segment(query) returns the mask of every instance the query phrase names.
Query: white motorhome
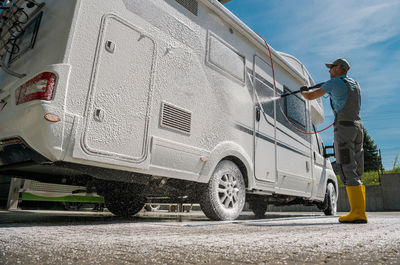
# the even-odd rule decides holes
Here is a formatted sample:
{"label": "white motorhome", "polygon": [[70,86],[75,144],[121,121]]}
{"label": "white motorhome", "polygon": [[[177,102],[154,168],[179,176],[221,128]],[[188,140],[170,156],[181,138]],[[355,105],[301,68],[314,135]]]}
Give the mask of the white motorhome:
{"label": "white motorhome", "polygon": [[14,0],[5,2],[0,23],[1,27],[0,52],[1,61],[0,88],[0,175],[36,180],[44,182],[86,186],[89,192],[94,191],[103,196],[110,211],[118,215],[128,216],[137,213],[143,206],[148,196],[183,197],[192,202],[200,202],[202,210],[210,218],[216,220],[229,220],[237,218],[247,201],[258,217],[264,215],[268,204],[295,204],[316,205],[327,214],[335,214],[338,190],[337,181],[319,136],[302,134],[289,125],[285,118],[302,131],[311,131],[324,120],[322,101],[307,102],[298,94],[277,101],[267,100],[278,94],[295,90],[304,85],[313,85],[313,81],[303,64],[294,57],[271,49],[276,81],[276,91],[274,91],[271,62],[264,41],[216,0]]}

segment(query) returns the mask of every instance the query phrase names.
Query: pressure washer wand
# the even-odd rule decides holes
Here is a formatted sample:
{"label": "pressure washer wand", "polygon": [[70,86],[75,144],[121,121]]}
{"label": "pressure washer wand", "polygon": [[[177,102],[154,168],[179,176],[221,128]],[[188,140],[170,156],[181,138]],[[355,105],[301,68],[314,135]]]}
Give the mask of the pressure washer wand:
{"label": "pressure washer wand", "polygon": [[299,93],[303,91],[308,91],[308,90],[321,87],[324,83],[324,82],[320,83],[319,83],[313,86],[309,87],[306,89],[302,89],[294,91],[284,94],[283,94],[278,97],[282,98],[295,94]]}

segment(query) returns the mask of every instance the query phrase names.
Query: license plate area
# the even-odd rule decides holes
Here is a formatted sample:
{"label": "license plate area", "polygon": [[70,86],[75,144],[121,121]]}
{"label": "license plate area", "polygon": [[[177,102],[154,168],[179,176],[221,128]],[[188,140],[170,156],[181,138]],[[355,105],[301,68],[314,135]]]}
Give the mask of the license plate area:
{"label": "license plate area", "polygon": [[19,35],[17,35],[13,43],[13,48],[11,49],[11,53],[9,57],[9,61],[8,63],[9,65],[18,59],[24,54],[31,49],[33,49],[35,44],[43,13],[42,11],[41,13],[36,16],[25,28]]}

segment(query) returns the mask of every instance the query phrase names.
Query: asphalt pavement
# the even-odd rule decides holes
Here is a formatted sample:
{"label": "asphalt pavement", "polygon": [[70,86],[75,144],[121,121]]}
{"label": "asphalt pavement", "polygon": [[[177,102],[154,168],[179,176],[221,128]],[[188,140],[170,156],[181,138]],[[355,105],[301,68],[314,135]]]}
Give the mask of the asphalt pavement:
{"label": "asphalt pavement", "polygon": [[24,211],[13,212],[0,211],[0,264],[400,264],[400,212],[368,213],[369,220],[368,224],[339,224],[336,217],[327,217],[317,213],[268,213],[264,219],[257,219],[249,212],[244,212],[237,221],[221,222],[209,221],[201,212],[179,213],[157,212],[142,212],[138,216],[128,219],[116,217],[106,212]]}

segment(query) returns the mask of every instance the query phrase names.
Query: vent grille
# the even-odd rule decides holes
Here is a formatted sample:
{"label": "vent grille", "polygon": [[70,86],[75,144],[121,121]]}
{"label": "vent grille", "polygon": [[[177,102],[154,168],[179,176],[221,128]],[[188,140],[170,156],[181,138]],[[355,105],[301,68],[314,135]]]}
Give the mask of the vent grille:
{"label": "vent grille", "polygon": [[185,8],[192,13],[197,16],[198,12],[198,4],[196,0],[176,0],[176,2],[177,2]]}
{"label": "vent grille", "polygon": [[163,103],[162,107],[162,111],[161,124],[162,126],[183,132],[190,134],[191,130],[191,113],[187,111],[165,103]]}

